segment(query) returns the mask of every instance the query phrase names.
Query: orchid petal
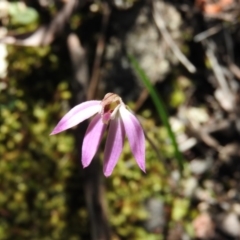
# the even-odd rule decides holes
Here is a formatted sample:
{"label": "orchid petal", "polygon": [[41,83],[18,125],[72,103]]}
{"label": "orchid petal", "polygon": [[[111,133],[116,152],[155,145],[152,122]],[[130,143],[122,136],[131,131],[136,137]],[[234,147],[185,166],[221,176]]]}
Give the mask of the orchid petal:
{"label": "orchid petal", "polygon": [[124,128],[121,119],[118,117],[114,118],[116,119],[111,120],[109,128],[108,135],[105,147],[104,154],[104,174],[106,177],[110,176],[118,160],[123,148],[123,146],[125,134]]}
{"label": "orchid petal", "polygon": [[101,115],[99,114],[97,114],[92,120],[89,125],[85,134],[83,142],[82,151],[82,163],[84,168],[88,166],[91,162],[98,148],[104,132],[106,128],[107,125],[102,122]]}
{"label": "orchid petal", "polygon": [[53,135],[63,131],[72,127],[80,123],[100,111],[101,107],[100,102],[101,104],[101,101],[97,101],[93,100],[94,101],[88,101],[80,104],[71,109],[60,121],[54,129],[50,135]]}
{"label": "orchid petal", "polygon": [[123,123],[126,134],[129,141],[130,147],[133,154],[139,167],[145,172],[145,139],[143,130],[139,122],[135,116],[129,111],[127,110],[125,106],[121,106],[119,110]]}

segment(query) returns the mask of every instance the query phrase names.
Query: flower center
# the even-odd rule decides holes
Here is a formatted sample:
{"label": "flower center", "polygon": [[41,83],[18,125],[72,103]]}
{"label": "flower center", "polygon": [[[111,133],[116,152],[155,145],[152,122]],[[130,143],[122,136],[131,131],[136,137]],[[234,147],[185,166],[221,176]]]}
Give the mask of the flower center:
{"label": "flower center", "polygon": [[108,124],[108,122],[112,119],[114,119],[119,108],[122,103],[123,105],[122,99],[116,94],[112,93],[107,93],[101,103],[102,107],[101,116],[102,114],[102,119],[103,123]]}

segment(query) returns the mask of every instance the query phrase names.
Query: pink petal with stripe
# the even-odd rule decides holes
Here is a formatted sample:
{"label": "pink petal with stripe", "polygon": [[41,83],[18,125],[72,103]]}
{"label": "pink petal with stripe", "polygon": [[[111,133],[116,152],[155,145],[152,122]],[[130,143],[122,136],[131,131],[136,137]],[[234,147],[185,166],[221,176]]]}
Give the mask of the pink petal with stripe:
{"label": "pink petal with stripe", "polygon": [[89,125],[85,134],[83,142],[82,151],[82,163],[84,168],[88,166],[91,162],[98,148],[105,130],[107,125],[103,123],[102,119],[100,114],[97,114],[92,120]]}
{"label": "pink petal with stripe", "polygon": [[145,138],[143,130],[138,120],[131,112],[127,110],[125,106],[121,106],[119,110],[123,123],[126,134],[129,141],[130,147],[133,154],[139,167],[141,168],[141,170],[145,172]]}
{"label": "pink petal with stripe", "polygon": [[114,168],[115,167],[123,148],[125,133],[121,118],[117,117],[116,119],[111,120],[107,139],[105,147],[104,156],[104,175],[107,177],[111,175]]}
{"label": "pink petal with stripe", "polygon": [[72,127],[76,125],[89,118],[100,111],[101,107],[100,103],[102,102],[100,101],[92,100],[94,101],[87,101],[80,104],[71,109],[60,121],[54,129],[50,135],[53,135],[63,131]]}

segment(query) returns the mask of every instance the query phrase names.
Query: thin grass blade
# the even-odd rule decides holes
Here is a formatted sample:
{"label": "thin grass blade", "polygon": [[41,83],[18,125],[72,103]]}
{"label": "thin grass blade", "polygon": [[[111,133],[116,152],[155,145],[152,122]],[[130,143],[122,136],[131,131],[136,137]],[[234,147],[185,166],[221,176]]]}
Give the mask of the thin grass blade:
{"label": "thin grass blade", "polygon": [[177,160],[180,172],[182,173],[183,167],[184,166],[183,162],[183,158],[182,154],[179,150],[175,134],[172,129],[168,119],[169,119],[168,115],[162,100],[161,99],[154,87],[151,83],[145,72],[140,66],[136,59],[132,55],[128,55],[128,57],[133,68],[137,75],[141,80],[147,89],[154,103],[158,113],[162,121],[168,132],[169,138],[171,139],[173,147],[174,147],[175,157]]}

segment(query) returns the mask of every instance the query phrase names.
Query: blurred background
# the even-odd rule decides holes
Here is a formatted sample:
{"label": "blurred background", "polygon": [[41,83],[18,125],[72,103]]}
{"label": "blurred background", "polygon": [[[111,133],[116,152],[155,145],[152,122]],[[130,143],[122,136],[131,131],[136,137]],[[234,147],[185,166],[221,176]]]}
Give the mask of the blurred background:
{"label": "blurred background", "polygon": [[[0,240],[14,239],[47,240],[183,240],[198,239],[235,240],[240,239],[240,114],[239,108],[240,64],[240,4],[238,0],[72,0],[33,0],[12,1],[0,0]],[[91,165],[83,170],[80,159],[81,144],[88,122],[55,136],[48,136],[62,116],[73,106],[89,99],[102,99],[107,92],[118,93],[137,115],[146,133],[146,175],[138,168],[126,141],[121,157],[112,175],[108,178],[103,177],[102,164],[104,141]],[[156,93],[154,101],[152,92]]]}

